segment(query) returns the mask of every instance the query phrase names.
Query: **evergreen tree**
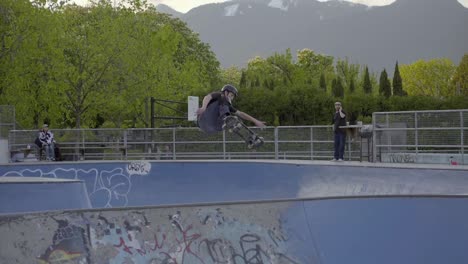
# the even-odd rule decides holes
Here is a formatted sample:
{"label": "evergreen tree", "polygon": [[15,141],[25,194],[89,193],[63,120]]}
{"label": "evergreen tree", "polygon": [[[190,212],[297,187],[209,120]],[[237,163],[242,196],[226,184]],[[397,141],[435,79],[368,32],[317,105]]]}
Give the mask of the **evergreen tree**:
{"label": "evergreen tree", "polygon": [[241,73],[241,78],[239,84],[239,88],[245,88],[247,84],[246,75],[245,71],[243,69]]}
{"label": "evergreen tree", "polygon": [[351,94],[354,93],[355,89],[355,86],[354,79],[351,79],[350,83],[349,90]]}
{"label": "evergreen tree", "polygon": [[372,85],[370,79],[368,67],[366,65],[365,72],[365,73],[363,85],[363,89],[366,94],[371,94],[372,92]]}
{"label": "evergreen tree", "polygon": [[340,77],[337,77],[333,79],[332,84],[332,92],[333,96],[339,98],[343,98],[344,96],[344,88],[342,84],[342,81]]}
{"label": "evergreen tree", "polygon": [[391,85],[387,74],[385,68],[381,73],[380,77],[379,86],[379,94],[385,96],[385,98],[389,98],[391,95]]}
{"label": "evergreen tree", "polygon": [[326,82],[324,73],[323,72],[320,76],[320,84],[319,84],[321,89],[324,91],[326,91]]}
{"label": "evergreen tree", "polygon": [[337,82],[335,77],[332,81],[331,86],[331,91],[333,96],[336,97],[337,97]]}
{"label": "evergreen tree", "polygon": [[398,60],[396,63],[395,70],[393,78],[393,95],[396,96],[404,96],[408,94],[403,90],[403,88],[402,79],[400,74],[398,64]]}
{"label": "evergreen tree", "polygon": [[256,87],[260,87],[260,81],[258,76],[257,75],[255,82],[253,86]]}
{"label": "evergreen tree", "polygon": [[337,82],[338,92],[339,92],[338,94],[340,98],[343,98],[344,96],[344,87],[342,82],[341,77],[338,77]]}

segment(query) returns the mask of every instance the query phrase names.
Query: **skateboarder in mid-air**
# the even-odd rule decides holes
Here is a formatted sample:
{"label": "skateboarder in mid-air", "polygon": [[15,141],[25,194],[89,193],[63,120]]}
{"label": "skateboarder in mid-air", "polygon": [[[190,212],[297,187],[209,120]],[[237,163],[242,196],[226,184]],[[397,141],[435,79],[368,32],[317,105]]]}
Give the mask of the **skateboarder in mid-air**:
{"label": "skateboarder in mid-air", "polygon": [[[213,92],[204,97],[201,108],[199,108],[197,112],[198,118],[198,127],[206,133],[213,133],[222,131],[224,129],[235,132],[249,143],[249,141],[255,140],[258,136],[245,126],[237,117],[253,122],[256,126],[261,128],[265,127],[265,122],[257,120],[257,119],[247,114],[236,109],[232,105],[232,101],[237,97],[238,93],[237,89],[231,85],[225,85],[220,92]],[[237,133],[243,126],[249,133],[248,139],[241,134]]]}

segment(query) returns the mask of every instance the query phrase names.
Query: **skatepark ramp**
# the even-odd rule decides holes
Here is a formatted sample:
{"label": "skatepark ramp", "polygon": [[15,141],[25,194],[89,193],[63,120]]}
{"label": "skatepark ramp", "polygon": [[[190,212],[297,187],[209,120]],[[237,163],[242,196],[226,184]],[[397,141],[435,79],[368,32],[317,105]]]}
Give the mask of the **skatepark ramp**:
{"label": "skatepark ramp", "polygon": [[0,216],[0,259],[5,263],[172,263],[184,264],[241,263],[274,263],[278,264],[299,263],[309,264],[314,263],[398,264],[468,263],[468,209],[468,196],[361,196],[357,197],[340,197],[321,199],[302,199],[244,203],[226,203],[206,205],[187,205],[110,209],[99,209],[45,212],[31,214]]}
{"label": "skatepark ramp", "polygon": [[91,208],[91,206],[86,189],[86,187],[82,181],[76,180],[50,178],[28,177],[0,177],[0,214],[9,213],[14,213],[69,209],[84,209]]}
{"label": "skatepark ramp", "polygon": [[[68,179],[82,181],[85,185],[92,208],[112,208],[132,206],[148,206],[199,203],[213,203],[325,197],[370,195],[453,195],[468,194],[468,166],[430,165],[391,165],[367,163],[306,162],[270,161],[167,161],[163,162],[139,161],[119,161],[117,162],[77,162],[25,163],[0,166],[0,175],[7,177],[26,177]],[[28,192],[5,197],[0,203],[7,203],[27,199]],[[71,206],[67,208],[60,207],[55,209],[79,209],[83,207]]]}
{"label": "skatepark ramp", "polygon": [[0,210],[0,263],[108,263],[223,264],[354,263],[358,264],[391,263],[468,263],[468,170],[467,166],[386,164],[283,161],[125,161],[56,163],[52,162],[0,165]]}

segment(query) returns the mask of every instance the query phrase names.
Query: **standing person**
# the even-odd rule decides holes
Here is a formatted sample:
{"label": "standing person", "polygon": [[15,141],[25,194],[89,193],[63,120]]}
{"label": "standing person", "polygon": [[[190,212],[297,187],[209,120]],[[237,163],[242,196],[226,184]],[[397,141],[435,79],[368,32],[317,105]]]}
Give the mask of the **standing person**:
{"label": "standing person", "polygon": [[346,115],[345,111],[343,111],[342,107],[341,102],[335,102],[335,113],[334,113],[332,121],[334,134],[334,157],[332,161],[344,161],[344,155],[346,136],[346,132],[344,128],[340,128],[340,126],[346,126]]}
{"label": "standing person", "polygon": [[45,149],[46,153],[46,160],[50,161],[54,161],[55,159],[55,155],[54,136],[52,132],[49,129],[47,124],[44,124],[42,129],[39,134],[39,140],[41,141],[42,145]]}
{"label": "standing person", "polygon": [[197,112],[198,118],[198,127],[206,133],[211,133],[223,131],[224,119],[225,117],[231,115],[235,115],[245,120],[251,121],[258,127],[265,128],[265,122],[257,120],[257,119],[247,114],[236,109],[232,105],[232,101],[237,97],[238,93],[237,89],[233,86],[228,84],[223,87],[220,92],[213,92],[204,97],[201,108],[199,108]]}

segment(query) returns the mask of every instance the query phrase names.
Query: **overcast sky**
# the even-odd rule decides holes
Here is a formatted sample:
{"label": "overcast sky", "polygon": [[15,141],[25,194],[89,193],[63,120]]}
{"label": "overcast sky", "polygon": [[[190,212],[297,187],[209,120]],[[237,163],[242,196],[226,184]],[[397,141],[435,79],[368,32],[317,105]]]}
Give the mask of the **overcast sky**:
{"label": "overcast sky", "polygon": [[[150,3],[156,5],[162,3],[167,5],[180,12],[186,13],[188,11],[193,8],[204,4],[213,3],[225,2],[230,0],[146,0]],[[374,6],[378,6],[387,5],[392,3],[396,0],[346,0],[346,1],[364,4]],[[82,5],[86,4],[89,0],[71,0],[76,3]],[[464,6],[468,8],[468,0],[456,0]],[[327,0],[317,0],[323,2],[329,1]],[[445,1],[441,0],[439,1]]]}

